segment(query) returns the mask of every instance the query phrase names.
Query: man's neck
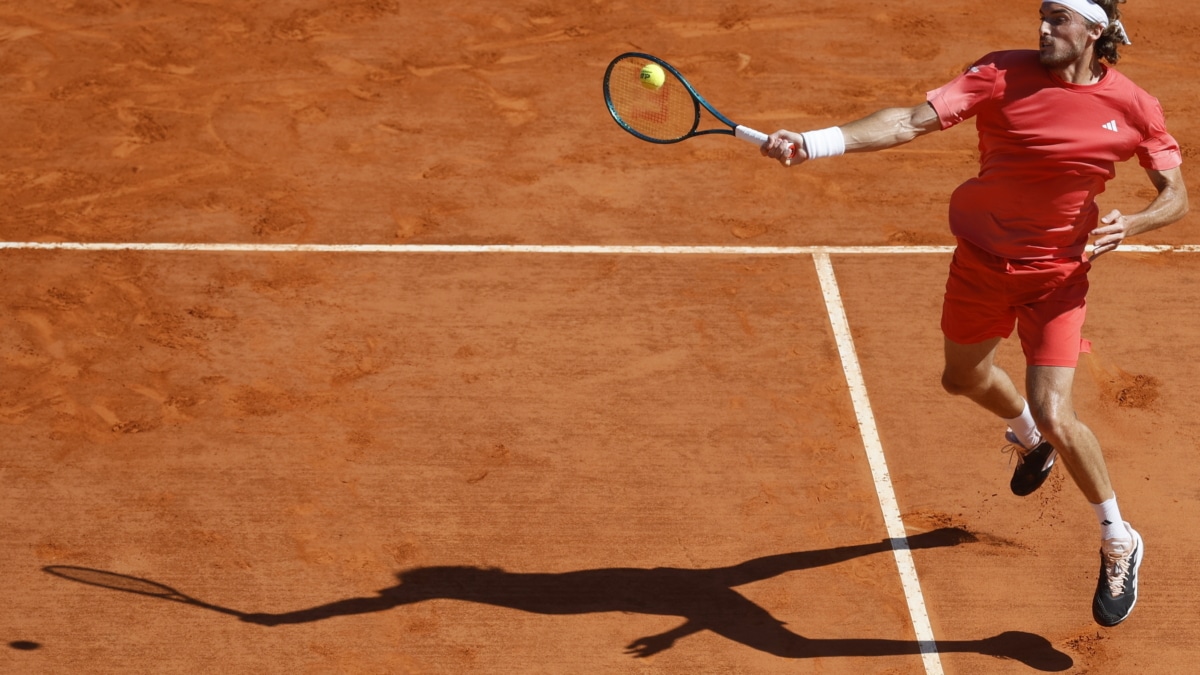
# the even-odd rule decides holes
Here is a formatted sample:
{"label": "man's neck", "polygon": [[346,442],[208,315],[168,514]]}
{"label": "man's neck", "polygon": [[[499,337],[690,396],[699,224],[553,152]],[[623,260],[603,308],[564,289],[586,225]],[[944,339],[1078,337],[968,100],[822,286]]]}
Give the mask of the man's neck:
{"label": "man's neck", "polygon": [[1102,64],[1092,54],[1088,54],[1077,61],[1062,67],[1050,69],[1057,77],[1066,82],[1079,85],[1091,85],[1100,81],[1104,74],[1105,70]]}

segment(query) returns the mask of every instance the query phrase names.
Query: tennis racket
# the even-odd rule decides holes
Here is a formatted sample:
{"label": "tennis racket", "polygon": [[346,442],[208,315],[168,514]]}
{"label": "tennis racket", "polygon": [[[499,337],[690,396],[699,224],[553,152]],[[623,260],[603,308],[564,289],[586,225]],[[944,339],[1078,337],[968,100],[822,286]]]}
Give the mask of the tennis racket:
{"label": "tennis racket", "polygon": [[200,601],[162,584],[144,579],[95,569],[71,566],[47,566],[42,569],[47,573],[69,580],[94,586],[164,599],[191,605],[243,618],[246,613]]}
{"label": "tennis racket", "polygon": [[[618,125],[636,137],[649,142],[663,144],[676,143],[693,137],[712,134],[729,135],[760,146],[768,140],[768,135],[748,127],[736,124],[718,111],[697,92],[678,70],[660,58],[645,53],[629,52],[618,56],[608,65],[603,82],[604,96],[609,111]],[[661,68],[664,80],[657,87],[653,81],[643,82],[643,68]],[[708,111],[722,126],[701,129],[702,109]]]}

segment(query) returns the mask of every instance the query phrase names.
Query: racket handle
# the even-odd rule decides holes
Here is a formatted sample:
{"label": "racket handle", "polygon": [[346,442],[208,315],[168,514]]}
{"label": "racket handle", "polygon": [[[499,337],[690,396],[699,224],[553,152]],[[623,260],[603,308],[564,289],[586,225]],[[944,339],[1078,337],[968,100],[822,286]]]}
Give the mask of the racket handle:
{"label": "racket handle", "polygon": [[768,135],[753,129],[743,126],[736,126],[734,130],[737,138],[754,144],[760,146],[768,140]]}
{"label": "racket handle", "polygon": [[[734,127],[735,137],[754,144],[760,147],[767,142],[769,136],[759,131],[741,125]],[[797,153],[797,148],[793,143],[790,148],[790,156],[795,157]]]}

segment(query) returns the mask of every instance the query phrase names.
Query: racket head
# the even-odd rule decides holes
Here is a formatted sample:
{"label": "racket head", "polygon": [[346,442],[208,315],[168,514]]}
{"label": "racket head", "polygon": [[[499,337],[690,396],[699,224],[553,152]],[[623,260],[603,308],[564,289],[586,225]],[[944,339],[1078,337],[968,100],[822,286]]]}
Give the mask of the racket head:
{"label": "racket head", "polygon": [[149,596],[191,602],[190,598],[167,586],[144,579],[96,569],[72,566],[55,565],[43,567],[43,571],[58,577],[81,583],[104,588]]}
{"label": "racket head", "polygon": [[[675,143],[695,135],[701,116],[701,99],[678,71],[662,59],[644,53],[628,52],[615,57],[607,68],[603,82],[605,100],[609,111],[616,123],[634,136],[646,141],[663,144]],[[664,82],[658,89],[642,84],[641,71],[647,64],[656,64],[662,68],[665,76]]]}

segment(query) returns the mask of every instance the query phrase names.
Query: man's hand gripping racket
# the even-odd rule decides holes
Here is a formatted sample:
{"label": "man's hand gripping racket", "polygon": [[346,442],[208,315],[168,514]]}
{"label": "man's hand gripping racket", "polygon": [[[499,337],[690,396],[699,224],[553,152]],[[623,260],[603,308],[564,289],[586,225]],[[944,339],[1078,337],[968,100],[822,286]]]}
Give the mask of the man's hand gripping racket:
{"label": "man's hand gripping racket", "polygon": [[[730,135],[758,146],[763,155],[774,157],[789,164],[805,160],[806,156],[800,145],[777,135],[773,137],[748,127],[734,123],[709,104],[675,68],[663,60],[647,54],[632,52],[618,55],[608,66],[603,83],[605,100],[610,113],[617,124],[636,137],[649,142],[663,144],[675,143],[697,136],[713,134]],[[702,108],[710,113],[722,126],[701,129]]]}

